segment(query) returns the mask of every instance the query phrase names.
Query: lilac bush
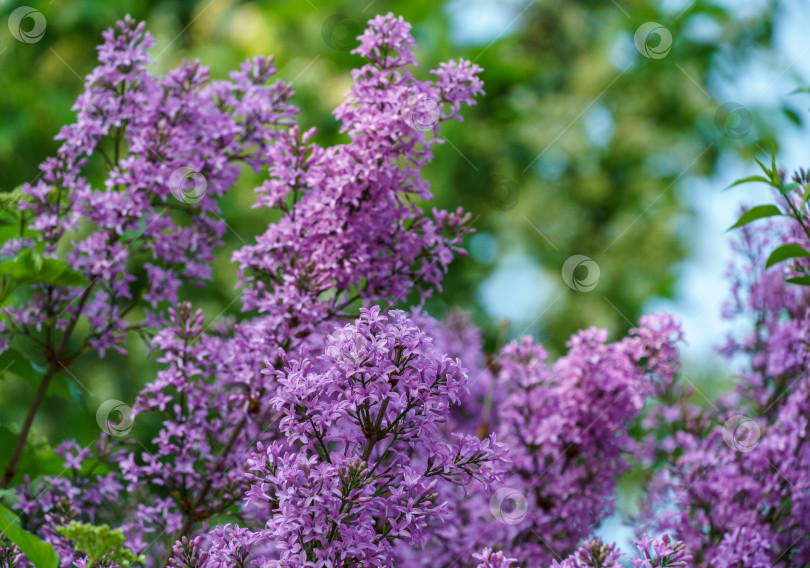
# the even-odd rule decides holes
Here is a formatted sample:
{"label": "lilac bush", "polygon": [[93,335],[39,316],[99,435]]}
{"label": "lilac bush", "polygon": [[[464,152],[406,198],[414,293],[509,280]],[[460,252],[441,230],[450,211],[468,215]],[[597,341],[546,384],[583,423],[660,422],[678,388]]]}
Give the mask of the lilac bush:
{"label": "lilac bush", "polygon": [[773,251],[783,247],[808,247],[805,205],[806,180],[784,197],[797,207],[787,207],[788,215],[744,227],[736,246],[743,261],[734,266],[732,294],[724,309],[727,319],[753,322],[740,333],[729,336],[719,353],[740,366],[741,379],[734,392],[718,400],[707,412],[683,405],[672,417],[677,425],[663,442],[672,452],[650,486],[646,515],[655,527],[668,530],[681,537],[699,565],[714,566],[802,566],[810,563],[810,520],[808,420],[810,416],[810,383],[807,376],[810,289],[786,281],[807,270],[806,260],[800,257],[789,263],[775,264]]}
{"label": "lilac bush", "polygon": [[[44,359],[37,393],[3,477],[5,503],[0,509],[0,567],[130,566],[189,568],[464,567],[487,568],[580,567],[797,566],[810,564],[807,343],[809,240],[804,171],[787,186],[773,165],[766,179],[786,200],[784,212],[774,206],[743,215],[745,222],[780,215],[769,227],[745,226],[727,316],[753,323],[749,335],[731,337],[721,350],[741,371],[738,388],[705,411],[691,404],[690,390],[679,381],[681,326],[669,314],[646,315],[626,337],[610,342],[607,331],[591,328],[572,335],[565,353],[555,358],[528,336],[488,353],[470,317],[457,311],[438,321],[424,311],[424,300],[436,291],[470,228],[467,213],[425,209],[432,195],[424,176],[443,121],[454,119],[482,93],[481,69],[469,61],[443,63],[425,80],[413,75],[415,44],[407,22],[390,14],[372,18],[353,52],[365,61],[334,115],[347,142],[327,147],[317,144],[315,131],[296,124],[291,85],[275,80],[272,59],[251,58],[226,81],[211,81],[199,62],[186,62],[162,78],[149,73],[147,49],[154,44],[142,25],[127,18],[105,34],[98,62],[75,106],[78,121],[59,132],[60,151],[43,163],[41,179],[14,193],[13,231],[2,246],[2,348],[13,352],[21,338],[36,342]],[[141,332],[162,369],[141,388],[131,413],[132,433],[107,430],[91,448],[65,440],[54,451],[65,464],[62,475],[32,477],[18,470],[35,416],[53,378],[81,355],[103,357],[108,350],[126,352],[129,332]],[[233,253],[242,308],[238,321],[205,321],[202,310],[183,299],[182,285],[205,286],[226,227],[217,202],[236,182],[244,164],[264,176],[254,204],[271,219],[265,231]],[[632,558],[593,534],[614,510],[617,483],[632,468],[645,469],[649,480]],[[84,171],[104,171],[103,189],[95,188]]]}
{"label": "lilac bush", "polygon": [[[188,62],[161,79],[147,72],[147,50],[154,42],[143,26],[128,18],[106,32],[99,53],[99,66],[85,79],[85,91],[76,102],[77,122],[62,128],[56,139],[63,141],[56,156],[43,161],[40,180],[21,187],[17,208],[9,212],[18,231],[2,245],[4,297],[13,293],[18,301],[5,307],[0,346],[4,351],[21,338],[35,342],[44,357],[37,398],[25,422],[19,442],[2,478],[3,488],[13,480],[33,419],[55,375],[67,369],[77,356],[94,349],[102,358],[107,349],[125,352],[128,333],[163,327],[166,307],[176,304],[181,283],[202,284],[211,277],[210,262],[226,228],[216,201],[236,182],[241,162],[260,170],[269,160],[266,150],[295,112],[286,102],[292,92],[283,82],[269,83],[275,71],[271,60],[259,58],[245,62],[229,81],[210,81],[206,67]],[[99,160],[107,170],[103,188],[93,188],[82,172]],[[136,271],[145,271],[147,284],[135,290]],[[134,321],[125,318],[130,313],[140,314]]]}

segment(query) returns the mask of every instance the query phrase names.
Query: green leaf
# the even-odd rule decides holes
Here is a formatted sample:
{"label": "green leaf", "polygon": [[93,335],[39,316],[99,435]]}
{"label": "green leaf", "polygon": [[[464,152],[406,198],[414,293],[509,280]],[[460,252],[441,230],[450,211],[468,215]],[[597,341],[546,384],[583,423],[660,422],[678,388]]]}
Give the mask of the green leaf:
{"label": "green leaf", "polygon": [[113,530],[108,525],[93,525],[85,523],[80,523],[73,521],[69,525],[58,527],[57,531],[68,539],[74,542],[74,550],[86,554],[88,558],[87,566],[92,566],[96,561],[107,565],[112,564],[121,566],[125,568],[136,562],[143,562],[144,558],[136,555],[129,549],[125,547],[125,538],[122,529]]}
{"label": "green leaf", "polygon": [[771,181],[761,176],[753,175],[755,176],[751,176],[737,180],[726,188],[726,190],[742,184],[754,182],[759,182],[764,183],[770,185]]}
{"label": "green leaf", "polygon": [[744,212],[735,224],[731,226],[728,230],[731,230],[745,225],[753,221],[763,218],[774,216],[779,216],[783,215],[782,211],[773,204],[756,206]]}
{"label": "green leaf", "polygon": [[771,182],[773,181],[773,172],[766,167],[759,159],[755,158],[754,157],[755,162],[759,165],[761,169],[768,177]]}
{"label": "green leaf", "polygon": [[22,186],[17,186],[14,190],[6,192],[0,192],[0,211],[7,212],[15,214],[19,213],[19,203],[24,197],[22,190]]}
{"label": "green leaf", "polygon": [[787,282],[800,285],[810,286],[810,275],[805,275],[803,276],[794,277],[786,279]]}
{"label": "green leaf", "polygon": [[[64,472],[64,461],[47,442],[40,438],[26,444],[25,451],[18,464],[18,476],[14,478],[21,480],[23,473],[29,475],[32,479],[42,475],[58,476]],[[0,425],[0,468],[5,466],[14,449],[19,438],[19,434],[5,427]]]}
{"label": "green leaf", "polygon": [[28,380],[32,380],[33,385],[33,375],[32,368],[28,362],[28,357],[13,348],[9,347],[0,356],[0,380],[6,380],[10,374]]}
{"label": "green leaf", "polygon": [[801,126],[802,124],[801,116],[797,112],[790,108],[785,106],[782,110],[786,117],[797,126]]}
{"label": "green leaf", "polygon": [[35,536],[22,529],[19,524],[19,520],[14,513],[0,503],[0,531],[10,539],[36,568],[56,568],[59,564],[59,558],[54,548],[49,544],[44,542]]}
{"label": "green leaf", "polygon": [[810,252],[798,245],[794,244],[787,244],[779,247],[773,251],[766,262],[766,269],[778,263],[788,259],[800,257],[810,257]]}
{"label": "green leaf", "polygon": [[5,276],[17,285],[33,283],[45,283],[57,286],[78,286],[86,284],[87,280],[82,274],[75,270],[66,262],[62,260],[44,257],[37,251],[29,249],[22,252],[14,259],[0,264],[0,276]]}
{"label": "green leaf", "polygon": [[49,363],[43,345],[32,337],[20,334],[17,334],[9,343],[9,347],[17,353],[13,355],[21,357],[30,364],[30,370],[24,373],[16,373],[30,382],[35,390],[39,384],[39,379],[47,370]]}
{"label": "green leaf", "polygon": [[799,184],[795,182],[790,182],[788,183],[783,185],[782,189],[782,193],[785,194],[790,192],[797,188]]}
{"label": "green leaf", "polygon": [[[0,355],[0,381],[6,380],[10,374],[14,379],[18,379],[28,383],[31,389],[35,390],[39,387],[42,377],[47,370],[48,362],[44,355],[42,346],[29,337],[20,335],[13,338],[7,350]],[[67,373],[59,373],[52,381],[47,392],[48,396],[55,396],[81,403],[83,394],[76,382]]]}
{"label": "green leaf", "polygon": [[775,187],[780,187],[781,181],[776,165],[775,160],[775,153],[772,153],[771,158],[771,164],[770,168],[765,166],[759,159],[755,158],[754,159],[759,166],[762,171],[767,177],[769,179],[769,183]]}
{"label": "green leaf", "polygon": [[19,236],[20,232],[19,221],[8,217],[5,213],[0,214],[0,243],[4,243],[11,239]]}

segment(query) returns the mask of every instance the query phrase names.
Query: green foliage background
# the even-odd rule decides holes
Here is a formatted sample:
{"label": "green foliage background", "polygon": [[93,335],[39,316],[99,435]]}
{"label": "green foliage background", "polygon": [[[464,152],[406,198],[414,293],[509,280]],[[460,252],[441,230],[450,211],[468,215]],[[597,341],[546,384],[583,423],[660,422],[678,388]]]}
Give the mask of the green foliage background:
{"label": "green foliage background", "polygon": [[[250,55],[274,54],[281,78],[293,83],[302,126],[318,126],[318,140],[325,145],[340,140],[331,112],[349,86],[349,72],[360,60],[349,52],[353,37],[374,14],[392,11],[413,22],[422,74],[448,58],[467,57],[483,67],[486,95],[465,117],[465,123],[448,125],[429,175],[439,207],[468,209],[478,232],[471,256],[455,262],[441,292],[427,307],[436,316],[456,305],[471,310],[491,349],[499,342],[501,324],[484,311],[478,287],[511,253],[528,257],[553,283],[536,313],[525,314],[532,325],[508,325],[509,335],[533,331],[558,353],[573,330],[592,325],[607,326],[615,336],[635,323],[646,299],[674,295],[678,264],[689,254],[693,213],[676,190],[685,176],[710,174],[722,152],[735,152],[746,158],[753,141],[726,136],[716,111],[725,101],[714,101],[704,87],[715,73],[732,73],[748,55],[770,48],[774,3],[755,15],[744,16],[702,0],[673,7],[651,0],[542,0],[519,5],[513,22],[497,37],[462,43],[455,41],[466,3],[417,0],[243,2],[231,0],[94,1],[59,0],[50,3],[27,1],[46,16],[47,30],[41,42],[23,45],[0,28],[0,190],[9,191],[38,175],[37,164],[55,152],[58,126],[73,120],[71,105],[82,89],[81,78],[93,68],[101,32],[127,13],[146,21],[158,44],[152,51],[156,73],[164,73],[185,58],[200,58],[218,79]],[[68,436],[87,444],[99,435],[94,413],[101,402],[113,398],[131,402],[142,384],[153,377],[156,366],[143,344],[133,337],[129,356],[85,357],[75,363],[40,413],[35,426],[39,444],[33,443],[21,466],[32,473],[62,471],[49,446]],[[226,247],[214,266],[214,282],[204,291],[189,288],[181,294],[204,308],[209,319],[240,314],[230,253],[263,230],[268,221],[263,211],[250,209],[258,178],[248,171],[222,205],[230,227]],[[36,387],[24,381],[38,356],[28,345],[15,348],[26,360],[0,361],[5,370],[0,382],[0,456],[6,455]],[[575,253],[594,258],[602,272],[596,290],[586,293],[571,290],[559,276],[564,261]],[[652,59],[641,56],[632,42],[637,28],[646,22],[659,22],[671,32],[674,44],[665,58]],[[585,124],[592,112],[608,118],[600,137],[590,136]],[[758,121],[759,145],[773,144],[764,120]],[[0,2],[0,21],[21,3]],[[695,31],[707,26],[717,32],[708,40]]]}

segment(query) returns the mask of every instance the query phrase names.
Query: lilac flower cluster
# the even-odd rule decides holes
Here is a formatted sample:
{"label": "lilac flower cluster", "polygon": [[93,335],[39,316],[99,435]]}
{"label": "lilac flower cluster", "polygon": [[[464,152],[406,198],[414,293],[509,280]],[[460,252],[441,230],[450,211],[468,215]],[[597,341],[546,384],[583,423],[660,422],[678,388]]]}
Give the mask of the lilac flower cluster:
{"label": "lilac flower cluster", "polygon": [[257,207],[278,208],[283,216],[253,243],[234,253],[233,260],[239,264],[245,309],[263,314],[261,334],[274,333],[276,343],[291,348],[291,338],[311,334],[320,323],[344,314],[347,307],[359,300],[401,302],[415,286],[426,296],[438,285],[459,244],[468,215],[435,210],[428,217],[418,204],[433,197],[420,171],[432,160],[431,146],[441,140],[436,136],[441,121],[457,117],[461,104],[473,104],[475,96],[483,92],[478,67],[467,62],[450,62],[433,71],[436,81],[416,80],[409,69],[415,65],[410,25],[389,15],[372,19],[356,51],[369,61],[351,74],[355,82],[343,103],[333,113],[350,142],[325,149],[313,142],[314,130],[302,132],[296,127],[283,135],[270,151],[270,179],[258,188]]}
{"label": "lilac flower cluster", "polygon": [[302,353],[299,360],[283,359],[283,369],[267,371],[276,375],[279,387],[271,404],[282,414],[280,428],[286,440],[262,447],[248,462],[253,483],[246,500],[272,513],[264,528],[251,533],[235,527],[217,537],[211,554],[223,558],[222,548],[232,549],[235,538],[243,542],[240,553],[253,546],[279,550],[277,555],[261,554],[255,562],[265,566],[286,567],[320,565],[391,566],[395,560],[393,542],[422,547],[430,540],[431,520],[445,520],[448,512],[437,488],[442,484],[491,486],[500,476],[499,462],[504,462],[503,448],[492,436],[483,440],[457,432],[449,442],[440,438],[440,426],[447,421],[451,404],[458,403],[468,377],[457,361],[435,353],[430,339],[399,310],[384,316],[377,307],[364,311],[355,323],[335,332],[319,366]]}
{"label": "lilac flower cluster", "polygon": [[[630,560],[630,565],[636,568],[687,568],[692,566],[692,557],[686,553],[683,541],[673,541],[666,533],[659,539],[651,539],[646,534],[634,541],[638,554]],[[529,565],[536,566],[549,566],[553,568],[619,568],[628,564],[621,561],[624,556],[614,543],[606,544],[596,539],[584,543],[564,559],[555,560],[548,564],[538,562]],[[473,554],[473,558],[480,562],[475,568],[511,568],[517,565],[519,559],[506,557],[503,552],[495,552],[485,547],[482,552]]]}
{"label": "lilac flower cluster", "polygon": [[[200,283],[210,278],[210,261],[225,229],[216,202],[236,180],[243,161],[257,169],[268,163],[267,147],[278,137],[279,128],[289,122],[295,110],[285,102],[292,94],[290,87],[282,82],[268,83],[276,71],[271,60],[259,58],[245,62],[229,81],[209,81],[208,70],[197,62],[188,62],[159,79],[146,70],[150,61],[146,50],[155,43],[142,24],[126,19],[104,34],[105,42],[99,49],[99,65],[85,79],[85,91],[74,106],[78,121],[62,128],[57,138],[63,142],[56,155],[41,164],[41,179],[23,187],[20,203],[21,233],[5,242],[0,252],[6,259],[30,248],[49,258],[61,258],[57,245],[69,236],[72,247],[64,255],[66,261],[88,279],[86,286],[55,286],[46,282],[33,284],[29,301],[24,306],[5,308],[4,344],[18,334],[72,330],[78,317],[85,316],[91,326],[83,344],[92,348],[124,350],[126,332],[131,326],[123,318],[138,298],[148,307],[142,325],[161,326],[160,305],[175,304],[181,283]],[[107,171],[101,188],[95,188],[83,171],[102,159]],[[146,288],[134,290],[133,260],[147,275]]]}
{"label": "lilac flower cluster", "polygon": [[193,310],[189,304],[181,303],[178,308],[169,310],[172,325],[157,334],[152,344],[161,354],[158,360],[165,365],[155,381],[145,386],[133,408],[133,419],[142,413],[154,411],[163,414],[163,425],[152,442],[154,449],[137,447],[132,450],[123,449],[115,457],[130,493],[142,487],[160,488],[170,496],[137,503],[135,521],[128,528],[132,548],[139,550],[150,544],[144,540],[152,533],[154,539],[162,534],[184,536],[191,533],[195,525],[223,512],[242,498],[244,470],[241,463],[223,463],[229,452],[222,452],[223,448],[247,444],[240,426],[241,406],[234,407],[232,396],[214,381],[221,340],[215,336],[203,334],[203,318],[201,310]]}
{"label": "lilac flower cluster", "polygon": [[[620,342],[607,343],[607,331],[593,328],[574,335],[568,342],[569,352],[550,364],[547,351],[527,336],[504,347],[498,357],[495,377],[482,373],[481,381],[495,380],[487,390],[485,403],[465,399],[463,407],[483,408],[478,414],[508,447],[511,464],[495,492],[456,499],[453,521],[444,525],[440,532],[443,551],[434,553],[449,565],[484,534],[487,542],[498,545],[521,566],[531,566],[534,562],[549,563],[555,558],[571,553],[598,523],[612,512],[612,502],[618,477],[629,469],[631,460],[639,455],[638,445],[627,429],[639,416],[648,398],[670,385],[679,367],[677,344],[683,337],[678,324],[669,315],[644,316],[641,326]],[[482,411],[490,404],[491,412]]]}
{"label": "lilac flower cluster", "polygon": [[766,254],[777,245],[802,243],[806,247],[809,239],[801,226],[807,219],[793,217],[744,228],[737,246],[742,260],[731,272],[735,278],[732,297],[725,307],[725,316],[732,320],[755,322],[743,336],[731,336],[719,352],[741,367],[741,379],[734,393],[719,399],[707,412],[684,405],[670,417],[684,424],[662,442],[673,452],[650,486],[646,515],[657,528],[677,533],[700,566],[798,566],[810,563],[810,545],[805,537],[810,531],[809,468],[808,419],[810,415],[810,382],[806,373],[810,360],[807,339],[810,328],[809,289],[784,281],[794,273],[794,266],[784,264],[764,270]]}
{"label": "lilac flower cluster", "polygon": [[[684,542],[674,541],[665,533],[660,539],[652,539],[645,535],[634,541],[638,555],[630,560],[630,564],[635,568],[687,568],[692,566],[692,557],[685,551]],[[615,544],[605,544],[598,540],[593,540],[585,543],[569,556],[561,561],[555,561],[551,564],[551,568],[618,568],[625,565],[619,560],[623,558],[623,553],[616,548]]]}

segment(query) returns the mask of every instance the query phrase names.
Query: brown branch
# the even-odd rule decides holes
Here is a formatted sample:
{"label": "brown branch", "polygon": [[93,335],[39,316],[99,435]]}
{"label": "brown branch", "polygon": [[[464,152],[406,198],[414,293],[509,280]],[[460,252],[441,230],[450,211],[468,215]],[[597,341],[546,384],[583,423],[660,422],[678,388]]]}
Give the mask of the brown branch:
{"label": "brown branch", "polygon": [[33,422],[44,399],[52,379],[64,364],[62,360],[67,350],[68,343],[85,305],[88,301],[96,280],[92,280],[85,289],[79,301],[76,312],[69,322],[58,347],[49,359],[48,367],[44,375],[22,427],[18,440],[0,483],[0,489],[7,489],[14,476],[17,465],[22,456]]}

